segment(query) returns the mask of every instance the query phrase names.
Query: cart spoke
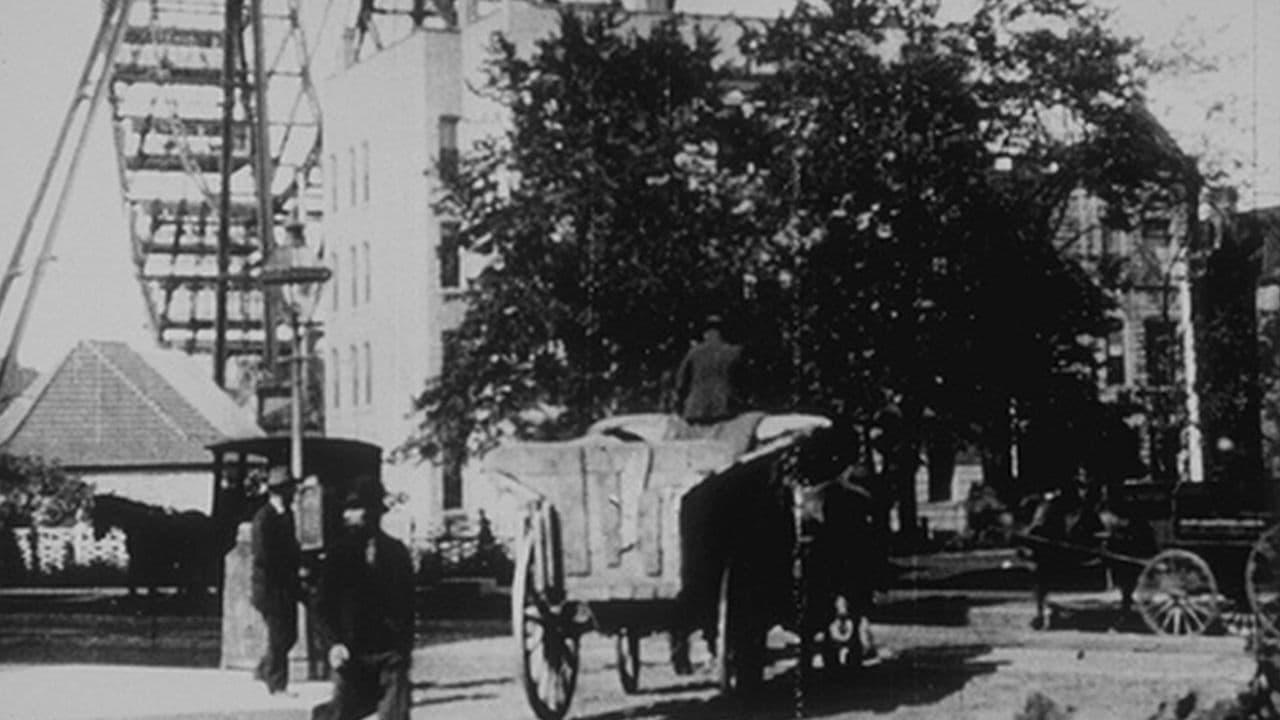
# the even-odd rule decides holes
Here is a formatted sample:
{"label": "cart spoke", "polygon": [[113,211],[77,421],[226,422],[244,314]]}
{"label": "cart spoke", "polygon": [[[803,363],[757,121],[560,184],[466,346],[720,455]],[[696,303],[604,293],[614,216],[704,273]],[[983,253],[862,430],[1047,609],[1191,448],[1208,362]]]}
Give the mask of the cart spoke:
{"label": "cart spoke", "polygon": [[1192,611],[1206,620],[1216,614],[1218,604],[1216,597],[1205,595],[1187,599],[1187,604]]}
{"label": "cart spoke", "polygon": [[1152,614],[1159,616],[1163,616],[1174,604],[1174,600],[1167,595],[1157,595],[1152,597],[1142,604],[1149,609]]}
{"label": "cart spoke", "polygon": [[[545,636],[540,626],[531,626],[527,626],[524,638],[525,641],[524,646],[527,653],[531,653],[544,646]],[[533,631],[534,627],[538,627],[537,631]]]}
{"label": "cart spoke", "polygon": [[1205,630],[1207,622],[1207,614],[1202,615],[1203,609],[1195,607],[1194,605],[1189,605],[1185,616],[1187,623],[1187,629],[1190,634],[1197,634]]}
{"label": "cart spoke", "polygon": [[[546,702],[548,706],[553,708],[557,706],[559,698],[556,695],[556,691],[555,684],[552,672],[544,672],[542,675],[538,684],[538,694]],[[550,668],[544,668],[544,670],[550,670]]]}

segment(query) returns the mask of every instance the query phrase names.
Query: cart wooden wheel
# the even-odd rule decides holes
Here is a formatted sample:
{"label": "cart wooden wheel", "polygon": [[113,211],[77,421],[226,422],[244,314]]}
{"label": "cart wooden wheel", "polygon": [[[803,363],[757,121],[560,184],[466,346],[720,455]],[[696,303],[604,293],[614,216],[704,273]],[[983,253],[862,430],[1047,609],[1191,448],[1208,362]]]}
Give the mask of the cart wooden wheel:
{"label": "cart wooden wheel", "polygon": [[624,627],[620,629],[615,639],[615,645],[618,675],[623,690],[628,694],[633,694],[638,691],[641,666],[640,634],[634,629]]}
{"label": "cart wooden wheel", "polygon": [[1146,625],[1156,634],[1171,635],[1202,635],[1217,619],[1220,612],[1220,598],[1216,582],[1210,568],[1202,558],[1191,552],[1179,549],[1170,549],[1160,553],[1146,564],[1139,575],[1134,593],[1134,600]]}
{"label": "cart wooden wheel", "polygon": [[550,586],[554,573],[548,572],[550,544],[545,522],[535,522],[526,534],[518,555],[512,590],[512,626],[519,653],[519,677],[530,705],[539,720],[561,720],[567,713],[575,690],[579,664],[579,640],[577,632],[562,602],[563,589]]}
{"label": "cart wooden wheel", "polygon": [[747,605],[750,601],[740,585],[732,568],[727,566],[722,574],[717,604],[716,653],[718,684],[721,692],[727,694],[739,693],[754,687],[762,680],[763,668],[763,637],[757,632],[753,618]]}
{"label": "cart wooden wheel", "polygon": [[1247,597],[1264,633],[1273,637],[1280,636],[1280,525],[1267,531],[1256,541],[1247,558],[1245,584]]}

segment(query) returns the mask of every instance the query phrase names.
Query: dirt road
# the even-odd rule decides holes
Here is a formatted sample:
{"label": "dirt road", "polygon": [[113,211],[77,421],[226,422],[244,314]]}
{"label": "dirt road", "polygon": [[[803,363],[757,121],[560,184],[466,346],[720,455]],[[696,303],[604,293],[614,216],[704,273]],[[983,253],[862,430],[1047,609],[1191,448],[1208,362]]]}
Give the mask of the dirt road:
{"label": "dirt road", "polygon": [[[887,658],[852,682],[798,689],[792,659],[783,659],[772,666],[764,694],[748,703],[718,697],[708,668],[693,677],[676,677],[666,663],[666,640],[656,637],[645,640],[640,694],[624,695],[617,680],[611,639],[593,634],[584,638],[581,677],[571,716],[583,720],[730,718],[970,718],[1010,720],[1032,692],[1040,691],[1073,710],[1075,719],[1148,719],[1161,703],[1195,690],[1208,700],[1230,696],[1249,679],[1253,665],[1240,637],[1162,638],[1131,632],[1031,631],[1026,626],[1030,608],[975,611],[965,626],[881,625],[875,629]],[[427,647],[417,657],[414,718],[450,717],[501,720],[532,717],[513,677],[514,654],[511,641],[503,637]],[[786,638],[776,632],[772,644],[777,645]]]}

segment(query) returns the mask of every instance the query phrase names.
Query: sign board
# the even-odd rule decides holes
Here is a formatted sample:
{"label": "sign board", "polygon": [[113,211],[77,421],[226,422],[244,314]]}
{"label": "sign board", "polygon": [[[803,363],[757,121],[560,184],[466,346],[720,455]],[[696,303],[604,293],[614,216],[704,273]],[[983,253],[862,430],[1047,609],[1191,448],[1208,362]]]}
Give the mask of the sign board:
{"label": "sign board", "polygon": [[300,548],[305,551],[322,549],[324,545],[322,488],[317,477],[313,475],[306,478],[299,487],[295,502],[296,527]]}

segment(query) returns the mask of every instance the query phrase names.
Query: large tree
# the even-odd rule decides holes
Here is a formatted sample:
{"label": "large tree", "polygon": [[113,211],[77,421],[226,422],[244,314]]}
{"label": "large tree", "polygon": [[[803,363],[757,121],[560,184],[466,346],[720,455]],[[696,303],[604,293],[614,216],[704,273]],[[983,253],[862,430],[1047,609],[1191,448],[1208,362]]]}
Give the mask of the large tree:
{"label": "large tree", "polygon": [[716,68],[716,41],[667,21],[643,36],[621,30],[617,16],[562,13],[559,31],[526,59],[500,42],[488,86],[510,109],[510,131],[471,152],[442,207],[459,218],[464,246],[496,258],[474,283],[466,318],[452,338],[444,371],[418,397],[423,432],[409,446],[425,455],[507,434],[535,437],[572,434],[603,413],[659,407],[662,375],[678,361],[702,313],[729,309],[757,333],[756,356],[774,357],[782,366],[761,377],[777,380],[789,406],[866,419],[895,397],[905,518],[914,451],[928,418],[951,435],[974,426],[987,447],[1008,447],[1011,406],[1046,417],[1089,404],[1091,337],[1102,331],[1106,297],[1070,258],[1060,226],[1067,198],[1080,189],[1108,201],[1107,222],[1124,228],[1139,204],[1194,175],[1142,108],[1134,45],[1107,32],[1103,17],[1076,0],[989,0],[966,22],[942,23],[932,3],[915,0],[842,0],[819,8],[802,3],[793,14],[746,34],[741,50],[757,73],[745,84]]}
{"label": "large tree", "polygon": [[977,427],[985,448],[1007,448],[1012,405],[1040,409],[1043,417],[1080,404],[1090,393],[1091,337],[1101,332],[1108,299],[1069,256],[1060,225],[1070,194],[1081,189],[1107,201],[1106,223],[1125,229],[1140,205],[1194,177],[1194,172],[1142,108],[1133,42],[1110,35],[1102,15],[1073,0],[989,0],[966,22],[941,22],[934,3],[906,0],[842,0],[820,9],[806,4],[748,40],[757,59],[774,68],[755,95],[755,114],[766,126],[775,225],[784,228],[797,303],[790,338],[798,349],[796,371],[801,393],[839,412],[868,414],[889,395],[901,416],[894,444],[908,454],[896,479],[909,523],[914,451],[929,416],[952,428]]}
{"label": "large tree", "polygon": [[482,445],[504,435],[547,437],[577,433],[587,423],[607,413],[658,409],[663,402],[663,380],[687,349],[701,316],[740,303],[759,231],[754,217],[739,199],[756,179],[738,159],[743,116],[724,102],[726,74],[718,68],[716,40],[669,20],[642,34],[622,29],[623,14],[562,12],[556,35],[539,43],[531,57],[521,57],[512,44],[497,40],[487,90],[510,109],[509,132],[480,144],[467,156],[440,209],[459,218],[463,248],[495,258],[471,284],[465,320],[450,336],[442,375],[430,380],[416,404],[423,411],[422,434],[411,447],[429,458],[466,440]]}

